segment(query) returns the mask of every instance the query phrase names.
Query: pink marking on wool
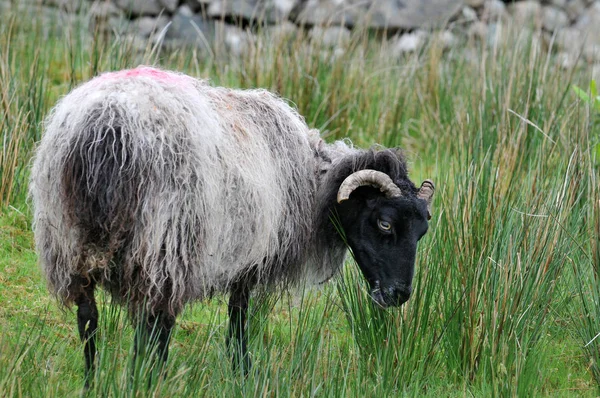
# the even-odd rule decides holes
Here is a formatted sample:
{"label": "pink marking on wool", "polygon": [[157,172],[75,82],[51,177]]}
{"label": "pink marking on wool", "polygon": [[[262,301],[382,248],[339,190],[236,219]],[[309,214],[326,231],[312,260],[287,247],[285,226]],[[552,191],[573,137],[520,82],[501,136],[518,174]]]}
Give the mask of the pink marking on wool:
{"label": "pink marking on wool", "polygon": [[139,77],[148,77],[158,81],[162,81],[176,83],[186,83],[193,79],[184,75],[180,75],[149,67],[138,67],[134,69],[124,70],[102,74],[97,79],[102,80],[123,79]]}

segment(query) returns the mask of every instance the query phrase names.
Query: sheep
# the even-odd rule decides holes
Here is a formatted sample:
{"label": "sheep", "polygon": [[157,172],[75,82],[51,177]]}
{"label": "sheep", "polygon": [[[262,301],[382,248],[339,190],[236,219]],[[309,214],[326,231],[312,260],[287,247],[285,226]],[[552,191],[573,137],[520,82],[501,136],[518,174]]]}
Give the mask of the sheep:
{"label": "sheep", "polygon": [[331,278],[342,266],[349,246],[371,289],[371,298],[382,307],[402,305],[411,294],[417,243],[428,229],[434,185],[426,179],[418,189],[408,178],[406,163],[400,149],[356,149],[348,140],[326,144],[285,101],[265,90],[239,90],[214,86],[181,73],[143,66],[133,69],[105,73],[77,87],[59,101],[45,120],[43,136],[35,151],[31,174],[30,195],[34,210],[35,243],[50,292],[66,307],[76,304],[78,328],[84,349],[86,387],[93,375],[98,312],[94,296],[95,287],[104,287],[116,301],[126,305],[136,328],[136,353],[151,336],[163,361],[167,361],[169,339],[176,318],[187,303],[230,292],[228,308],[230,322],[227,340],[234,368],[251,366],[247,350],[246,315],[251,291],[258,286],[279,288],[303,281],[317,283]]}

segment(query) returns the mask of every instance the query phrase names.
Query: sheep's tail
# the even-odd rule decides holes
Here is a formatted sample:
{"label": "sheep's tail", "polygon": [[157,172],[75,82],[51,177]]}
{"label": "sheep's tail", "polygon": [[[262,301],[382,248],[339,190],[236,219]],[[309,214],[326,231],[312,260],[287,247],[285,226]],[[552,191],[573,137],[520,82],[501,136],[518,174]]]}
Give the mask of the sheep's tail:
{"label": "sheep's tail", "polygon": [[126,240],[135,222],[141,188],[142,165],[138,164],[130,141],[119,124],[105,124],[98,126],[92,126],[80,136],[75,138],[72,148],[65,159],[61,177],[63,207],[70,224],[83,234],[80,238],[84,245],[99,245],[98,251],[111,255],[115,253]]}

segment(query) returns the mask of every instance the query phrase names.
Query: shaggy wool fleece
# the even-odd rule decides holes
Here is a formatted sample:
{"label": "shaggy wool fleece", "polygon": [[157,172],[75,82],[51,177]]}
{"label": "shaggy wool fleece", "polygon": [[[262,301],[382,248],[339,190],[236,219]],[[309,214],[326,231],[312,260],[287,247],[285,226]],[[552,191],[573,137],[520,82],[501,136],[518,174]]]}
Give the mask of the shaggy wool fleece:
{"label": "shaggy wool fleece", "polygon": [[285,101],[264,90],[235,90],[217,87],[182,74],[146,67],[103,74],[73,90],[58,103],[47,118],[33,164],[30,193],[34,207],[35,239],[50,290],[69,306],[79,293],[82,285],[92,281],[102,284],[118,299],[137,305],[145,302],[149,309],[162,308],[176,315],[185,303],[224,290],[231,282],[250,269],[256,270],[259,280],[267,284],[283,283],[310,276],[317,279],[329,277],[343,262],[345,247],[341,241],[335,244],[316,233],[329,204],[319,203],[319,187],[336,160],[358,152],[347,143],[326,144]]}

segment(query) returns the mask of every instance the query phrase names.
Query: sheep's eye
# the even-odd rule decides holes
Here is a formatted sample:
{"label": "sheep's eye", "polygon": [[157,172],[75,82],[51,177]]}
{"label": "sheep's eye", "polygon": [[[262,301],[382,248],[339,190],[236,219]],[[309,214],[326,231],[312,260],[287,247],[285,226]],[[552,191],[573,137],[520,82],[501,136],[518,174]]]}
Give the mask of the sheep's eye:
{"label": "sheep's eye", "polygon": [[378,226],[382,231],[386,231],[386,232],[391,230],[391,224],[388,222],[380,220],[378,220]]}

